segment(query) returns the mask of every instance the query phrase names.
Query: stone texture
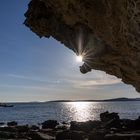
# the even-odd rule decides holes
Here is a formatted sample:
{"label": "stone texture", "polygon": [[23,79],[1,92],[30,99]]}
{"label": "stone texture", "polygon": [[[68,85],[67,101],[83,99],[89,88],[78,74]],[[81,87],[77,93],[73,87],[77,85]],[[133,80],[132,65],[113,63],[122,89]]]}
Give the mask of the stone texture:
{"label": "stone texture", "polygon": [[140,92],[140,40],[140,0],[31,0],[27,11],[25,14],[26,19],[24,23],[27,26],[40,37],[49,37],[51,36],[62,43],[67,47],[71,49],[76,53],[84,55],[84,64],[80,68],[80,70],[83,74],[93,69],[105,71],[106,73],[117,76],[119,78],[121,78],[124,83],[130,84],[134,86],[136,90]]}

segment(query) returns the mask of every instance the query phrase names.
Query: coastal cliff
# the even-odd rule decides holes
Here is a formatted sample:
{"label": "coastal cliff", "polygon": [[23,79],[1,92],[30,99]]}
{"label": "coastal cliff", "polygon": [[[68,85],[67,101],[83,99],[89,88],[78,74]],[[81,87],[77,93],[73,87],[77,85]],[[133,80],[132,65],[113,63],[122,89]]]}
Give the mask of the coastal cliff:
{"label": "coastal cliff", "polygon": [[51,36],[62,43],[67,47],[71,49],[78,55],[83,55],[84,64],[80,68],[81,73],[87,73],[93,69],[105,71],[106,73],[117,76],[119,78],[121,78],[124,83],[133,85],[139,93],[140,91],[140,28],[140,0],[85,0],[87,1],[79,0],[31,0],[28,6],[28,9],[25,15],[26,18],[24,24],[30,28],[32,32],[36,33],[40,37],[49,37]]}

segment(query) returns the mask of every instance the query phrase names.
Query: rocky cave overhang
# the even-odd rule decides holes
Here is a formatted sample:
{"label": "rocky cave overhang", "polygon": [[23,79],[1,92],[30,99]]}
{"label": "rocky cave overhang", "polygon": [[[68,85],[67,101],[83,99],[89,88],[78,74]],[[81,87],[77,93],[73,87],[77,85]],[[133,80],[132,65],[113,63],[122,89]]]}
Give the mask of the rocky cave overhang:
{"label": "rocky cave overhang", "polygon": [[67,47],[75,52],[75,53],[84,55],[84,64],[80,68],[81,73],[87,73],[93,69],[100,70],[104,71],[109,74],[114,75],[119,78],[121,78],[124,83],[133,85],[139,93],[140,91],[140,0],[30,0],[27,11],[25,15],[26,18],[24,24],[40,37],[49,37],[51,36],[62,43]]}

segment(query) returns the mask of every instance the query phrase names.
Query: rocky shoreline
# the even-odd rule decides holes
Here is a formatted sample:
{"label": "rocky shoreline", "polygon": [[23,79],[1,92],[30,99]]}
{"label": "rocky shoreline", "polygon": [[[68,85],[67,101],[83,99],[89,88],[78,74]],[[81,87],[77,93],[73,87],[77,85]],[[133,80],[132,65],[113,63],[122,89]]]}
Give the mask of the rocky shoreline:
{"label": "rocky shoreline", "polygon": [[100,120],[95,121],[79,122],[71,121],[73,122],[67,123],[65,122],[59,123],[55,120],[48,120],[44,122],[39,126],[35,125],[30,126],[28,125],[18,125],[18,123],[13,121],[14,122],[8,122],[5,126],[1,126],[5,124],[4,123],[0,123],[1,127],[0,128],[0,140],[139,140],[140,138],[140,115],[137,120],[124,119],[120,119],[118,113],[111,113],[107,112],[101,113],[100,116]]}

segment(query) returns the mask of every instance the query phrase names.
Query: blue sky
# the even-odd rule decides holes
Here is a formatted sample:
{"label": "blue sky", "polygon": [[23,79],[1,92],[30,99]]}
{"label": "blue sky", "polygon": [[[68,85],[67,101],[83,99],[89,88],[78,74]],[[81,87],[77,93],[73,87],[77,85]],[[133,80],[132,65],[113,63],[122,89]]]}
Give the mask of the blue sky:
{"label": "blue sky", "polygon": [[120,79],[118,79],[103,72],[93,70],[92,72],[85,74],[80,74],[79,67],[80,63],[77,63],[75,59],[76,55],[70,50],[52,38],[43,38],[41,39],[33,33],[26,27],[23,25],[24,19],[24,14],[27,9],[27,5],[30,0],[1,0],[0,11],[0,102],[13,101],[19,102],[22,101],[42,101],[62,99],[103,99],[121,97],[132,97],[130,98],[140,97],[140,94],[136,92],[134,88],[130,86],[123,84]]}

